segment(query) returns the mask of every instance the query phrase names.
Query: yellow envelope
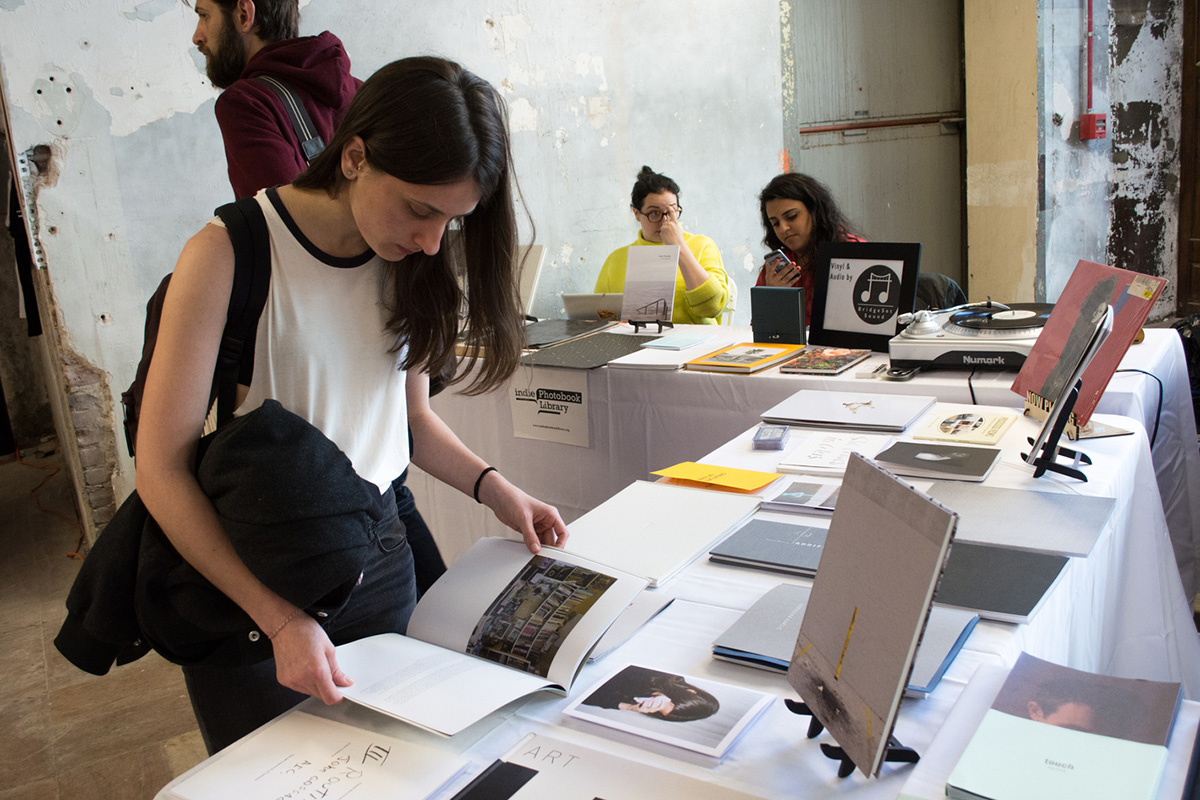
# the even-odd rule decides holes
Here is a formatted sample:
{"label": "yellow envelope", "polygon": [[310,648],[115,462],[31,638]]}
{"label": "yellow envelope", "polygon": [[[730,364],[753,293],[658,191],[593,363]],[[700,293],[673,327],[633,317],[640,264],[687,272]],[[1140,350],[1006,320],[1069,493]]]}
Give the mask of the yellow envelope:
{"label": "yellow envelope", "polygon": [[781,474],[741,469],[691,462],[682,463],[651,473],[669,478],[700,484],[706,484],[742,492],[754,492],[770,484],[782,476]]}

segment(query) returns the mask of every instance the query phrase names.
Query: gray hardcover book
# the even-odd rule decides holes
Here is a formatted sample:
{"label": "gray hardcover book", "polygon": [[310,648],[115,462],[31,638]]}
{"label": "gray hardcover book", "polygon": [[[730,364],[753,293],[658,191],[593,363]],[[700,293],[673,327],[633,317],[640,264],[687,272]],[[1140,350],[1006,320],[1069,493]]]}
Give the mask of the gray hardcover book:
{"label": "gray hardcover book", "polygon": [[929,495],[958,513],[960,518],[955,540],[1068,556],[1084,557],[1088,555],[1108,521],[1115,503],[1114,498],[988,487],[964,482],[936,482],[929,491]]}
{"label": "gray hardcover book", "polygon": [[934,597],[934,603],[976,611],[982,618],[1015,623],[1028,622],[1061,575],[1069,559],[1063,556],[961,542],[956,542],[951,551],[945,570]]}
{"label": "gray hardcover book", "polygon": [[977,447],[953,444],[940,444],[929,442],[899,441],[875,455],[875,461],[881,466],[897,475],[937,479],[972,481],[981,481],[985,479],[999,459],[1001,451],[995,448]]}
{"label": "gray hardcover book", "polygon": [[767,569],[805,576],[813,576],[816,572],[828,531],[821,528],[756,519],[752,519],[709,552],[710,559],[718,562]]}
{"label": "gray hardcover book", "polygon": [[605,332],[599,332],[547,347],[522,355],[521,360],[523,364],[534,366],[548,366],[581,369],[590,369],[606,365],[611,361],[639,350],[644,343],[657,337]]}
{"label": "gray hardcover book", "polygon": [[[810,591],[808,587],[786,584],[780,584],[767,592],[714,642],[712,650],[715,658],[771,671],[786,672],[801,625]],[[906,689],[906,696],[924,696],[933,690],[969,637],[979,619],[978,615],[969,611],[935,606],[931,611]]]}

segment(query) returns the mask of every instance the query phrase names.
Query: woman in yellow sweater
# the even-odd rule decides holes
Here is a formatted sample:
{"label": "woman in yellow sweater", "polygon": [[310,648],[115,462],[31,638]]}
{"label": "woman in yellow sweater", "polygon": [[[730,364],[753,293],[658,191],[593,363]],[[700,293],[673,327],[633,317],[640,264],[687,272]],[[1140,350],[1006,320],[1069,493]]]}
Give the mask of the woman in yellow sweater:
{"label": "woman in yellow sweater", "polygon": [[729,300],[728,280],[717,245],[708,237],[684,232],[678,221],[682,211],[678,199],[680,188],[672,179],[643,166],[638,175],[631,196],[631,207],[641,229],[636,240],[630,246],[618,248],[609,255],[600,272],[594,291],[598,293],[620,293],[624,291],[628,250],[631,246],[678,245],[680,250],[673,305],[672,322],[682,324],[717,324],[719,315]]}

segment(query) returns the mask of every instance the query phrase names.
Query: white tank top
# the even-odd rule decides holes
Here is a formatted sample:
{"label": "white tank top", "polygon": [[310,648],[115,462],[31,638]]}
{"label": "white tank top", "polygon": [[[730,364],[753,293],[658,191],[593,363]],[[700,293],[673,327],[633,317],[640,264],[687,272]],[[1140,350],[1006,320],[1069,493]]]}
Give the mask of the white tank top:
{"label": "white tank top", "polygon": [[270,234],[272,263],[268,297],[258,324],[253,378],[248,395],[236,413],[243,416],[270,398],[315,426],[346,453],[358,475],[384,490],[410,463],[405,391],[406,374],[400,367],[404,352],[389,352],[393,341],[385,331],[387,312],[381,300],[381,281],[389,264],[369,251],[356,258],[336,258],[321,251],[303,235],[273,190],[261,190],[256,197],[265,215]]}

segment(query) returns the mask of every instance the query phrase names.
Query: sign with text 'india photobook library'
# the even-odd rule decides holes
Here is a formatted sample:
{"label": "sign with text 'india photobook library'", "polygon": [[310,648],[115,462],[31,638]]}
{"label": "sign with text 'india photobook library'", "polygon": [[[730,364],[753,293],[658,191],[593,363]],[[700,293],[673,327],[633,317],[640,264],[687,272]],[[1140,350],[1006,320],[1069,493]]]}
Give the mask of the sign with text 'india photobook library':
{"label": "sign with text 'india photobook library'", "polygon": [[510,381],[510,400],[515,437],[542,440],[584,447],[590,447],[587,390],[587,370],[540,368],[521,366]]}

